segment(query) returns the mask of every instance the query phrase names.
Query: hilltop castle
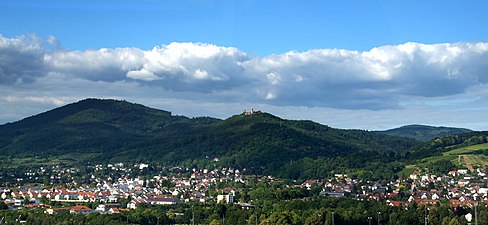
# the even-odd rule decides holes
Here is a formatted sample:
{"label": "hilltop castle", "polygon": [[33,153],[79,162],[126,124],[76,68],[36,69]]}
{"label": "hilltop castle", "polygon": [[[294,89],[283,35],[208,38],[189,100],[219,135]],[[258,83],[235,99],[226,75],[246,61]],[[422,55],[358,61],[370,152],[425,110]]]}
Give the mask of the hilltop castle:
{"label": "hilltop castle", "polygon": [[251,114],[262,112],[260,111],[255,111],[254,108],[251,108],[251,111],[246,111],[248,110],[244,109],[243,115],[253,115]]}

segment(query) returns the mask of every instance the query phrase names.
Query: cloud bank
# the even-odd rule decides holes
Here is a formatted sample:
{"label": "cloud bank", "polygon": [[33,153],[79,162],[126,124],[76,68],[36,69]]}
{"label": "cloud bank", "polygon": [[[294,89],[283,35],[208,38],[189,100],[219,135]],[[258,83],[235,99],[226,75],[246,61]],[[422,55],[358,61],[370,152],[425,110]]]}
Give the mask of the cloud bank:
{"label": "cloud bank", "polygon": [[70,51],[62,48],[54,36],[44,39],[31,35],[8,38],[0,35],[0,84],[4,101],[15,99],[29,99],[36,102],[49,102],[60,104],[59,100],[67,96],[80,97],[94,96],[101,88],[105,94],[115,96],[162,96],[174,99],[205,101],[219,104],[232,103],[261,104],[279,107],[316,107],[351,110],[390,110],[405,107],[405,102],[467,94],[479,89],[488,82],[488,43],[455,43],[433,44],[410,43],[382,46],[363,52],[340,49],[317,49],[304,52],[290,52],[262,57],[231,47],[225,47],[202,43],[172,43],[145,50],[134,48],[123,48]]}

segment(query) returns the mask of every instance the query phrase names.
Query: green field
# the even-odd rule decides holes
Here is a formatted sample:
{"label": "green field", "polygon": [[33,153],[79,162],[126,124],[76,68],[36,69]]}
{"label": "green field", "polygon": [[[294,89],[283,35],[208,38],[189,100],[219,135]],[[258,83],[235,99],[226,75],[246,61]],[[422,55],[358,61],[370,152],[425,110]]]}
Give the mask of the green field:
{"label": "green field", "polygon": [[458,165],[462,165],[464,166],[471,171],[478,167],[488,167],[488,156],[482,155],[459,155],[458,160],[457,158],[458,164]]}
{"label": "green field", "polygon": [[[488,145],[486,142],[485,144],[481,144],[469,146],[457,149],[452,150],[444,153],[442,157],[447,157],[455,164],[466,168],[472,171],[478,167],[488,167],[488,156],[479,154],[475,154],[482,150],[488,149]],[[452,159],[448,157],[454,157]]]}
{"label": "green field", "polygon": [[92,159],[102,154],[100,153],[70,153],[59,156],[46,158],[24,157],[26,158],[10,158],[2,160],[4,161],[0,164],[0,168],[15,168],[24,166],[28,165],[39,166],[46,166],[63,164],[70,165],[80,162],[87,159]]}
{"label": "green field", "polygon": [[472,171],[477,167],[488,167],[488,156],[483,155],[479,154],[476,154],[478,151],[488,149],[488,144],[484,143],[486,144],[481,144],[469,146],[453,150],[443,153],[443,157],[454,157],[450,160],[457,165],[464,167]]}
{"label": "green field", "polygon": [[396,174],[400,177],[402,177],[407,176],[414,173],[418,168],[414,165],[408,165],[403,169]]}
{"label": "green field", "polygon": [[488,143],[484,143],[486,144],[481,144],[469,146],[448,151],[443,153],[439,156],[434,156],[425,158],[419,161],[417,165],[409,165],[403,170],[397,174],[411,174],[416,169],[425,167],[424,165],[442,160],[448,160],[460,167],[466,168],[471,171],[479,167],[488,167],[488,156],[481,154],[476,154],[480,152],[480,151],[488,149]]}
{"label": "green field", "polygon": [[482,144],[474,145],[470,146],[452,150],[447,152],[443,153],[443,155],[454,155],[471,154],[475,153],[478,151],[488,149],[488,143],[484,143],[486,144]]}

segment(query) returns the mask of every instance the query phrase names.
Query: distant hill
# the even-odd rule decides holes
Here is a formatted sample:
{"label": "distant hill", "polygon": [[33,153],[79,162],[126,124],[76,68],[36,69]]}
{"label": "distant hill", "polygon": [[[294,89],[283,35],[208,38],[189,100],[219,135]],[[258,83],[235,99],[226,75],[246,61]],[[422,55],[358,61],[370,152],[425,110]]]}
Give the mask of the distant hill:
{"label": "distant hill", "polygon": [[462,128],[442,127],[438,127],[422,125],[407,125],[401,127],[379,132],[384,134],[401,137],[406,137],[415,139],[419,141],[427,141],[448,135],[454,134],[458,134],[472,132],[472,130]]}
{"label": "distant hill", "polygon": [[[248,172],[256,173],[277,174],[287,176],[304,177],[304,170],[316,171],[308,177],[331,172],[337,167],[350,168],[358,168],[370,166],[372,162],[388,162],[398,160],[408,149],[420,143],[410,138],[396,137],[369,131],[336,129],[310,121],[285,120],[264,112],[256,112],[250,115],[236,115],[224,120],[207,117],[191,118],[173,115],[167,111],[149,108],[142,105],[116,100],[87,99],[61,107],[12,123],[0,125],[0,159],[4,162],[15,162],[15,158],[26,158],[36,163],[137,162],[157,162],[163,165],[216,164],[231,165],[237,168],[246,168]],[[218,162],[211,159],[218,158]]]}

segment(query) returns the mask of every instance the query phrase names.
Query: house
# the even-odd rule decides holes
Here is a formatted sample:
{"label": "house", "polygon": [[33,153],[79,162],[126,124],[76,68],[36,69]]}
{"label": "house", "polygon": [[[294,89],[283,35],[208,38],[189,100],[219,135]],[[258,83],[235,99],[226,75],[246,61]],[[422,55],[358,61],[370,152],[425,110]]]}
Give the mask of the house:
{"label": "house", "polygon": [[434,200],[439,200],[440,198],[440,197],[437,193],[433,193],[435,194],[432,194],[431,199]]}
{"label": "house", "polygon": [[417,202],[417,203],[421,205],[427,205],[425,204],[434,205],[436,204],[440,201],[436,200],[433,200],[423,199]]}
{"label": "house", "polygon": [[118,208],[110,208],[108,211],[109,214],[116,214],[120,213],[121,210]]}
{"label": "house", "polygon": [[24,201],[23,199],[14,199],[14,206],[22,206]]}
{"label": "house", "polygon": [[458,171],[449,171],[448,174],[449,175],[453,177],[458,175]]}
{"label": "house", "polygon": [[409,177],[411,180],[417,180],[418,179],[418,175],[414,173],[415,174],[410,174]]}
{"label": "house", "polygon": [[49,208],[52,206],[45,204],[34,203],[30,204],[24,206],[27,208]]}
{"label": "house", "polygon": [[120,208],[120,204],[101,204],[94,210],[101,213],[104,213],[110,210],[110,209],[117,208],[115,209]]}
{"label": "house", "polygon": [[426,200],[424,199],[429,199],[429,194],[427,193],[423,193],[420,198]]}
{"label": "house", "polygon": [[237,202],[239,203],[235,203],[240,206],[241,206],[242,209],[247,209],[254,208],[254,205],[251,204],[246,202]]}
{"label": "house", "polygon": [[178,199],[170,197],[161,197],[157,196],[157,197],[148,198],[147,201],[149,204],[154,205],[172,205],[181,203],[182,202]]}
{"label": "house", "polygon": [[418,197],[412,195],[412,196],[409,197],[407,201],[410,202],[415,202],[419,200]]}
{"label": "house", "polygon": [[75,205],[77,206],[73,206],[70,210],[70,213],[73,214],[82,214],[84,215],[89,214],[94,212],[95,211],[90,208],[86,206],[79,205]]}
{"label": "house", "polygon": [[72,210],[71,209],[70,207],[64,207],[60,208],[49,208],[45,210],[45,213],[50,214],[50,215],[57,214],[61,212],[68,211]]}
{"label": "house", "polygon": [[406,207],[408,206],[408,202],[395,201],[391,200],[387,200],[386,202],[388,206],[395,207]]}
{"label": "house", "polygon": [[488,188],[479,188],[478,191],[479,194],[486,195],[488,194]]}
{"label": "house", "polygon": [[135,209],[140,205],[144,203],[143,201],[136,199],[131,200],[127,205],[127,208],[130,209]]}
{"label": "house", "polygon": [[388,187],[380,186],[382,187],[377,187],[377,188],[373,190],[373,194],[383,194],[387,193]]}
{"label": "house", "polygon": [[318,194],[321,196],[339,197],[344,197],[345,193],[344,195],[344,192],[332,192],[322,191]]}
{"label": "house", "polygon": [[217,198],[217,202],[219,203],[223,202],[221,203],[232,203],[234,200],[234,196],[230,194],[226,194],[228,195],[218,195]]}

